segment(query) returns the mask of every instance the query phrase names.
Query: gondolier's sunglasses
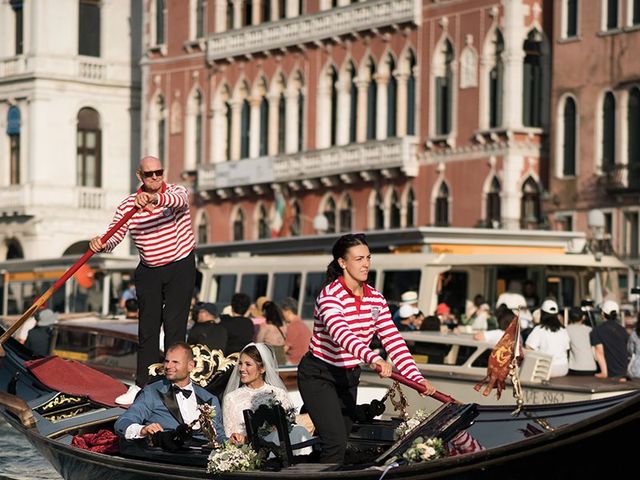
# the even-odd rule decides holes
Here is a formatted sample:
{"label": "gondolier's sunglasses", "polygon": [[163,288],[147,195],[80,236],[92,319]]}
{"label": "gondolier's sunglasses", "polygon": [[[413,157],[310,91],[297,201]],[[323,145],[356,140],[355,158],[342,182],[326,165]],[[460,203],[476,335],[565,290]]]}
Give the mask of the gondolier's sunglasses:
{"label": "gondolier's sunglasses", "polygon": [[159,170],[147,171],[140,171],[141,175],[145,177],[146,178],[150,178],[154,175],[157,177],[162,177],[165,170],[161,169],[157,169]]}

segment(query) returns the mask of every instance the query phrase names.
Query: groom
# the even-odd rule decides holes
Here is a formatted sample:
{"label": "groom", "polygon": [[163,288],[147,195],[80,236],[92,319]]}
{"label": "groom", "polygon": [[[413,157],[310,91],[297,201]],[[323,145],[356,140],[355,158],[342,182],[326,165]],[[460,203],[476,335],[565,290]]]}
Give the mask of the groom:
{"label": "groom", "polygon": [[[222,420],[222,412],[217,398],[207,391],[191,382],[190,373],[194,368],[195,364],[192,350],[189,345],[183,342],[177,342],[170,346],[165,354],[164,367],[166,379],[148,384],[138,395],[133,403],[125,413],[121,415],[115,423],[115,432],[129,440],[143,438],[161,432],[169,430],[176,430],[180,424],[190,424],[200,416],[198,405],[207,403],[216,409],[214,423],[219,442],[226,440]],[[197,435],[200,425],[196,424],[193,431]]]}

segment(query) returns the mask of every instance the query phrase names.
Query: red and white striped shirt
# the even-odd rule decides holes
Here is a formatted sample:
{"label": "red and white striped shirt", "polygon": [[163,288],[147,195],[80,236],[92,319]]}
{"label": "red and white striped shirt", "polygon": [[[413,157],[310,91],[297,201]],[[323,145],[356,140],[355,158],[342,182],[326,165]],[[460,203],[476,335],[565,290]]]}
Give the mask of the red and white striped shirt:
{"label": "red and white striped shirt", "polygon": [[[189,194],[183,186],[163,183],[162,189],[158,194],[158,203],[150,213],[146,208],[134,214],[131,219],[120,228],[106,243],[104,251],[111,252],[123,239],[128,230],[139,252],[141,261],[145,265],[151,267],[162,266],[184,258],[189,255],[195,246],[195,240],[192,228],[189,206]],[[111,229],[128,211],[135,207],[134,199],[141,189],[124,199],[118,207],[112,221],[107,230]]]}
{"label": "red and white striped shirt", "polygon": [[310,345],[310,350],[314,356],[332,365],[347,368],[353,368],[363,362],[370,364],[382,358],[370,349],[369,345],[374,334],[380,338],[382,345],[393,363],[403,376],[418,382],[423,379],[401,335],[392,321],[388,306],[382,294],[365,284],[362,298],[355,296],[345,284],[343,278],[341,276],[323,289],[316,300],[314,329]]}

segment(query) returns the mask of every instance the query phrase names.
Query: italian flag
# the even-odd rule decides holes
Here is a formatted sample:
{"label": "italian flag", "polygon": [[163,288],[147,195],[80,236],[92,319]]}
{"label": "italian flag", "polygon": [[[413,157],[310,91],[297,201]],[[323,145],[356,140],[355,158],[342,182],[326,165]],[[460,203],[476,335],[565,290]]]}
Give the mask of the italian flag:
{"label": "italian flag", "polygon": [[271,222],[271,234],[272,238],[279,237],[284,224],[285,208],[286,204],[285,199],[281,191],[275,193],[274,207]]}

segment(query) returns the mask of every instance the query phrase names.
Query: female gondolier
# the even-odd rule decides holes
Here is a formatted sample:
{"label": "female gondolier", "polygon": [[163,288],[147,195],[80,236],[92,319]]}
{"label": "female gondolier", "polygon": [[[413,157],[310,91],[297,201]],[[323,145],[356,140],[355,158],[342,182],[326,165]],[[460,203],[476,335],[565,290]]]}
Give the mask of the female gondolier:
{"label": "female gondolier", "polygon": [[347,234],[338,239],[333,248],[333,261],[328,265],[324,287],[316,300],[314,329],[308,352],[302,359],[298,368],[298,386],[305,405],[321,439],[322,449],[320,461],[324,463],[343,463],[356,402],[356,396],[360,373],[359,363],[376,364],[382,368],[381,377],[390,377],[393,367],[368,347],[373,335],[377,335],[393,363],[403,376],[426,385],[426,394],[431,394],[436,390],[420,373],[403,339],[392,321],[386,301],[382,295],[366,283],[371,258],[364,234]]}

